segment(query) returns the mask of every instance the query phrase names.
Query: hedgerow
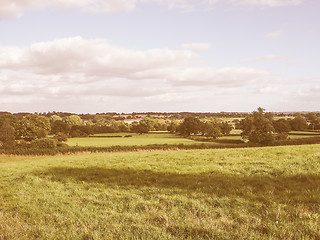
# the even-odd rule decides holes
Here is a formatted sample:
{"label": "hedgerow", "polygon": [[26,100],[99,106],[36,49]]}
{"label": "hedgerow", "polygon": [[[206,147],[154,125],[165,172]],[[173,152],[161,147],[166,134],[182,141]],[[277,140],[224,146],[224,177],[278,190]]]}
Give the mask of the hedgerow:
{"label": "hedgerow", "polygon": [[[244,143],[230,144],[216,144],[216,145],[205,143],[200,144],[154,144],[142,146],[113,146],[105,147],[83,146],[69,146],[65,144],[60,144],[55,148],[42,148],[30,146],[31,147],[17,147],[13,149],[0,149],[0,154],[11,155],[50,155],[65,154],[88,153],[111,152],[149,151],[158,150],[162,150],[166,151],[171,150],[184,150],[207,149],[245,148],[252,147],[263,147],[263,145],[255,144]],[[320,144],[320,137],[312,137],[310,138],[295,139],[280,141],[271,146],[292,145]]]}

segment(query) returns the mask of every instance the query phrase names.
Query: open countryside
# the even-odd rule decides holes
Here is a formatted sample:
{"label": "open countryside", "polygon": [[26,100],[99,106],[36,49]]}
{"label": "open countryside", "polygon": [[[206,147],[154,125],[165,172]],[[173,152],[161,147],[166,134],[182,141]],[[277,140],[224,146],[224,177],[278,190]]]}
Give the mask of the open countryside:
{"label": "open countryside", "polygon": [[[249,239],[316,239],[320,237],[320,217],[319,212],[320,200],[319,179],[320,161],[320,117],[315,113],[277,118],[259,109],[241,118],[220,118],[187,116],[183,119],[172,119],[145,117],[130,124],[114,119],[93,115],[85,120],[75,114],[63,115],[27,114],[23,116],[7,113],[1,114],[0,119],[2,125],[0,167],[0,239]],[[24,131],[25,126],[29,127],[28,131]]]}
{"label": "open countryside", "polygon": [[320,76],[319,71],[320,13],[320,0],[66,0],[0,0],[0,240],[261,240],[320,240]]}

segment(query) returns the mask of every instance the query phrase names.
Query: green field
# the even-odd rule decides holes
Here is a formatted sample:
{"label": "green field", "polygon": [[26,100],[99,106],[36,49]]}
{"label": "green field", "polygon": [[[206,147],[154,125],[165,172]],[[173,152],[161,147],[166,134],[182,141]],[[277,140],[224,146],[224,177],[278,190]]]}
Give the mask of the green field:
{"label": "green field", "polygon": [[[69,138],[67,144],[71,146],[90,146],[99,147],[122,146],[142,146],[154,144],[187,144],[201,144],[205,142],[209,144],[219,144],[214,142],[209,142],[213,139],[200,136],[196,138],[204,141],[199,141],[188,139],[172,134],[167,133],[147,134],[125,133],[110,133],[108,134],[96,134],[95,137]],[[289,132],[295,135],[289,135],[289,139],[309,138],[313,136],[319,136],[318,133],[306,132],[300,132],[297,131],[293,132]],[[223,136],[217,139],[242,140],[241,136]],[[232,134],[236,133],[239,134],[239,131],[235,130]],[[124,137],[130,135],[133,137]],[[310,133],[310,135],[306,134]]]}
{"label": "green field", "polygon": [[[124,133],[118,133],[116,134],[101,134],[96,136],[123,136],[121,137],[103,137],[69,138],[67,144],[71,146],[95,146],[100,147],[117,146],[115,145],[122,146],[133,146],[137,145],[140,146],[152,144],[199,144],[203,143],[192,140],[184,138],[171,134],[146,134]],[[132,135],[132,137],[123,137],[127,135]]]}
{"label": "green field", "polygon": [[292,131],[288,134],[293,134],[308,135],[320,135],[320,131],[316,132],[304,131]]}
{"label": "green field", "polygon": [[0,156],[0,239],[226,239],[320,239],[320,145],[306,145],[304,146],[293,146],[237,149],[137,152],[32,157],[19,156]]}

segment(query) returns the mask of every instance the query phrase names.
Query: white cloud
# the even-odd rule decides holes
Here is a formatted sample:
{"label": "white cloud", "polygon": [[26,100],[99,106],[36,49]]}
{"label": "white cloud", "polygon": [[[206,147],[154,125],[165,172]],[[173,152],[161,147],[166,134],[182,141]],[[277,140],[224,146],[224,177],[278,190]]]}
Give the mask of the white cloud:
{"label": "white cloud", "polygon": [[210,49],[210,44],[204,43],[194,43],[192,44],[183,44],[182,47],[183,49],[199,51],[200,52]]}
{"label": "white cloud", "polygon": [[75,8],[85,12],[104,13],[128,12],[136,9],[137,5],[141,3],[155,3],[166,6],[170,9],[174,8],[178,8],[186,10],[193,10],[193,5],[187,0],[106,0],[108,1],[100,0],[52,0],[48,1],[38,0],[0,0],[0,19],[13,17],[17,17],[21,16],[24,12],[28,11],[32,11],[39,10],[47,8]]}
{"label": "white cloud", "polygon": [[267,38],[276,38],[282,35],[282,31],[281,30],[277,30],[279,31],[270,32],[265,35]]}
{"label": "white cloud", "polygon": [[244,86],[250,84],[262,84],[268,82],[273,81],[278,78],[266,71],[256,69],[246,68],[227,68],[217,69],[212,67],[208,68],[187,68],[169,77],[172,83],[177,85],[192,86],[213,86],[217,88],[222,88],[239,87]]}
{"label": "white cloud", "polygon": [[231,0],[229,1],[235,4],[246,5],[257,5],[273,7],[293,6],[299,5],[303,3],[306,0]]}
{"label": "white cloud", "polygon": [[[34,11],[49,8],[78,9],[85,12],[102,13],[108,13],[106,14],[121,12],[130,12],[137,8],[138,4],[153,3],[165,6],[170,9],[177,8],[181,9],[185,11],[190,11],[201,8],[202,9],[211,9],[212,6],[219,2],[224,2],[221,0],[205,0],[197,2],[190,0],[106,0],[108,1],[100,0],[52,0],[48,1],[40,0],[0,0],[0,19],[19,17],[28,11]],[[229,0],[229,3],[235,5],[258,5],[272,7],[278,7],[303,4],[304,0]]]}
{"label": "white cloud", "polygon": [[27,48],[0,48],[0,64],[0,68],[18,71],[25,70],[41,75],[56,74],[84,74],[88,77],[112,77],[125,78],[153,70],[182,67],[190,64],[190,60],[198,56],[197,51],[185,49],[172,50],[168,49],[152,49],[145,51],[137,51],[125,49],[108,43],[105,39],[84,40],[79,36],[74,38],[58,39],[51,42],[36,43]]}
{"label": "white cloud", "polygon": [[262,61],[266,61],[283,60],[290,60],[294,58],[295,57],[287,56],[281,56],[272,54],[269,54],[262,56],[252,59],[248,60],[253,62]]}
{"label": "white cloud", "polygon": [[[219,69],[212,67],[201,68],[196,66],[195,61],[201,52],[208,48],[207,44],[196,43],[184,45],[178,49],[152,49],[144,51],[137,51],[120,47],[102,39],[93,39],[87,40],[80,37],[62,39],[46,42],[36,43],[28,47],[0,47],[0,103],[14,111],[19,107],[27,106],[42,106],[42,111],[47,111],[55,105],[55,110],[76,111],[72,109],[72,104],[76,104],[78,109],[82,107],[94,111],[101,111],[104,107],[105,101],[111,101],[114,107],[119,105],[114,102],[119,101],[124,102],[127,98],[129,109],[138,111],[133,104],[153,106],[152,104],[167,106],[168,99],[172,99],[172,106],[177,106],[182,99],[200,98],[204,93],[227,89],[239,89],[247,86],[266,87],[270,84],[284,80],[266,71],[257,69],[228,67]],[[22,104],[18,106],[13,106],[14,102],[13,96],[17,97]],[[69,105],[70,109],[60,109]]]}

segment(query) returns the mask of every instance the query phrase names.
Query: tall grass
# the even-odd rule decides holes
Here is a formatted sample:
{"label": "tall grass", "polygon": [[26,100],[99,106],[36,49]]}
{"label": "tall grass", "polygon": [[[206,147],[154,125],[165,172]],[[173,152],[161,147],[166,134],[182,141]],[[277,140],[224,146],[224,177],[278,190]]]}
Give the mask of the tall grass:
{"label": "tall grass", "polygon": [[320,239],[320,144],[307,146],[293,146],[237,149],[195,150],[167,152],[132,152],[33,157],[15,156],[0,156],[0,239]]}

